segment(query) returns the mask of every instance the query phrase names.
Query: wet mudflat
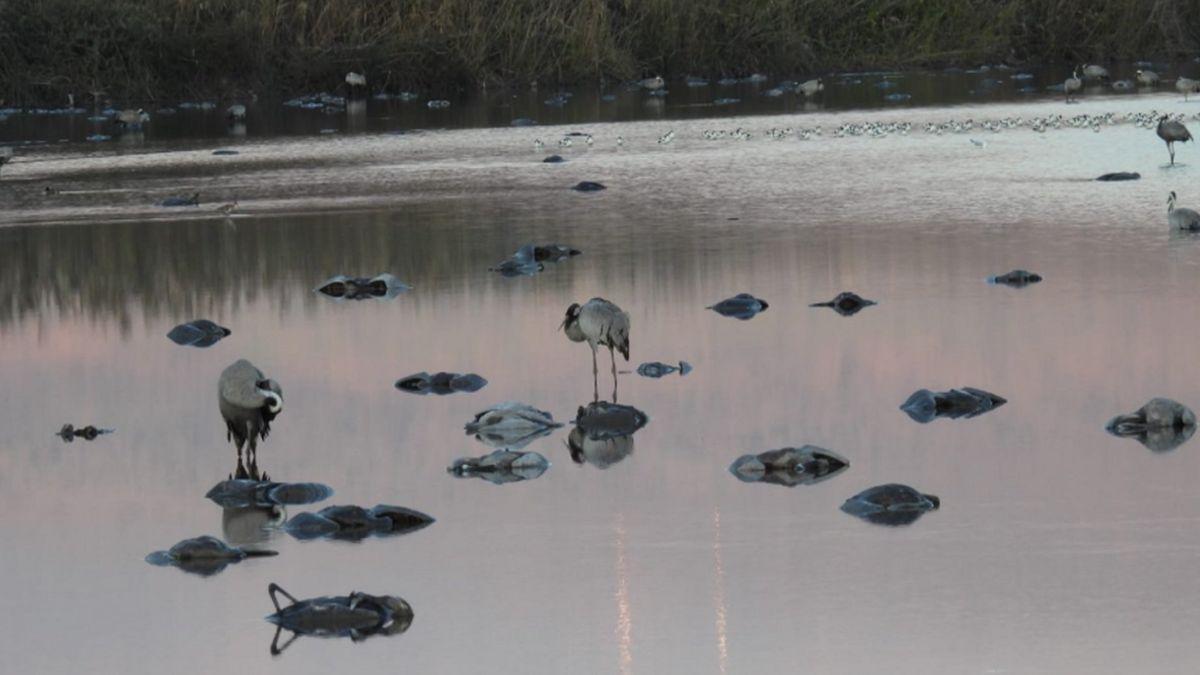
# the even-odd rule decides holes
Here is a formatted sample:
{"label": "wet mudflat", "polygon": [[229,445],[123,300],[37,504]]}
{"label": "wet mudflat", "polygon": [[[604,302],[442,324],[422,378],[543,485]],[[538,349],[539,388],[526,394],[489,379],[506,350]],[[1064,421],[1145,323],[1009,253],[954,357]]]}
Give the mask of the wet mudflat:
{"label": "wet mudflat", "polygon": [[[0,239],[0,537],[0,591],[18,611],[0,616],[0,642],[13,672],[179,671],[536,672],[871,672],[884,662],[898,672],[1172,672],[1196,659],[1200,461],[1193,440],[1160,454],[1104,431],[1107,421],[1158,396],[1200,405],[1193,349],[1200,318],[1189,306],[1200,290],[1200,239],[1167,231],[1166,193],[1199,205],[1195,148],[1180,147],[1174,169],[1152,130],[1123,125],[1088,130],[830,138],[836,119],[936,119],[1196,108],[1168,96],[841,115],[588,125],[597,145],[567,148],[563,165],[543,165],[532,140],[556,141],[567,128],[469,130],[346,139],[264,139],[237,157],[211,157],[208,149],[35,155],[4,169]],[[598,295],[618,303],[632,318],[631,372],[643,361],[689,361],[687,378],[618,374],[619,399],[651,420],[602,464],[576,464],[567,446],[570,424],[526,445],[552,463],[537,479],[496,485],[448,476],[452,461],[492,451],[462,430],[477,412],[502,401],[522,401],[568,424],[594,396],[589,350],[556,332],[566,307]],[[436,524],[399,537],[297,541],[270,517],[246,526],[203,496],[235,468],[215,396],[219,372],[244,356],[284,385],[287,406],[258,450],[258,463],[275,481],[326,483],[336,495],[317,506],[282,506],[288,516],[337,504],[399,504],[435,516]],[[360,592],[403,597],[415,616],[403,634],[364,641],[302,639],[272,660],[269,582],[304,598]],[[838,453],[850,467],[828,480],[794,487],[740,482],[728,469],[738,456],[808,443]],[[204,577],[144,564],[146,553],[206,532],[236,545],[278,550]],[[892,482],[940,497],[940,506],[906,527],[877,526],[838,510],[849,496]],[[980,416],[917,425],[898,407],[916,390],[946,391],[966,385],[1002,395],[1008,402]],[[312,290],[336,273],[393,273],[413,290],[380,302],[333,302]],[[528,242],[563,242],[584,253],[533,275],[504,278],[487,269]],[[487,387],[451,396],[413,396],[395,389],[397,379],[422,371],[484,374]],[[232,332],[204,350],[175,344],[165,336],[175,326],[204,317]],[[172,192],[241,202],[233,217],[153,206]],[[704,308],[743,291],[771,302],[753,321],[732,321]],[[808,307],[849,289],[879,303],[850,318]],[[762,138],[765,128],[825,124],[826,136],[806,142]],[[54,434],[67,421],[115,429],[89,442],[65,444]],[[703,141],[701,130],[739,126],[760,132],[751,142]],[[1018,289],[987,282],[1008,269],[1035,270],[1044,280]],[[1089,179],[1113,170],[1140,171],[1141,181],[1100,184]],[[609,394],[607,349],[601,349],[599,392]],[[609,187],[587,195],[568,189],[586,179]],[[45,181],[66,188],[54,201],[38,194]]]}

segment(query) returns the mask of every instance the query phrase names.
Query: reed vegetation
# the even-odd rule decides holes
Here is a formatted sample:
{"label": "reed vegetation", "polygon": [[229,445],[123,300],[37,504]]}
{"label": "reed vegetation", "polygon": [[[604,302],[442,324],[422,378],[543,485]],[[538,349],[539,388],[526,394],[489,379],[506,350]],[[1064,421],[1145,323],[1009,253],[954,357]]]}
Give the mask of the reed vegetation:
{"label": "reed vegetation", "polygon": [[445,95],[466,87],[613,81],[658,74],[738,75],[758,71],[789,77],[849,68],[897,68],[990,62],[1006,59],[1047,62],[1191,56],[1198,49],[1200,0],[717,0],[0,0],[0,93],[10,104],[104,91],[115,97],[145,99],[334,89],[348,70],[367,73],[370,88],[418,88]]}

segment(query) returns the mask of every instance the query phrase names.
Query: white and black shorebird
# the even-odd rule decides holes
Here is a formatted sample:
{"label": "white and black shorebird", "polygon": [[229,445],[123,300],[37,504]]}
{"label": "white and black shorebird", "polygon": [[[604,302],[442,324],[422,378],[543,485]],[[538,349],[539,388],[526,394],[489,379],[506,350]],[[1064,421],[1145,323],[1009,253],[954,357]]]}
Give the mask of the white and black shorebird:
{"label": "white and black shorebird", "polygon": [[1175,142],[1186,142],[1192,140],[1190,133],[1186,127],[1179,121],[1171,120],[1164,114],[1159,120],[1156,131],[1157,134],[1167,145],[1170,157],[1170,164],[1174,165],[1174,150],[1173,146]]}
{"label": "white and black shorebird", "polygon": [[630,317],[617,305],[602,298],[592,298],[582,305],[574,303],[567,309],[564,320],[560,327],[572,342],[587,342],[591,349],[593,357],[594,395],[598,400],[598,369],[596,353],[598,346],[605,346],[609,348],[612,365],[612,372],[614,384],[614,403],[616,396],[616,378],[615,351],[620,351],[627,362],[630,354]]}
{"label": "white and black shorebird", "polygon": [[270,430],[270,424],[282,410],[283,402],[281,386],[275,381],[268,378],[257,368],[247,360],[241,359],[227,367],[221,374],[218,383],[219,409],[227,427],[227,439],[236,444],[239,462],[241,461],[243,447],[249,443],[248,458],[253,464],[256,459],[256,449],[258,440],[267,438]]}
{"label": "white and black shorebird", "polygon": [[1200,213],[1190,208],[1178,208],[1175,206],[1176,202],[1176,194],[1173,190],[1169,195],[1167,203],[1168,205],[1168,222],[1171,228],[1180,230],[1195,231],[1200,230]]}

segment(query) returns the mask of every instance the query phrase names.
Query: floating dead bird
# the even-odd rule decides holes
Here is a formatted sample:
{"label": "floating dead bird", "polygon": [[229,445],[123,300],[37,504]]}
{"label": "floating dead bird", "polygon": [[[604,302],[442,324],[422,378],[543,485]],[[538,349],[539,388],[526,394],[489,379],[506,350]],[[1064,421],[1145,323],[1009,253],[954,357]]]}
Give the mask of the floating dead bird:
{"label": "floating dead bird", "polygon": [[294,537],[303,540],[318,538],[326,538],[348,540],[360,540],[370,536],[386,536],[407,534],[427,527],[434,522],[434,518],[421,512],[403,507],[384,505],[378,505],[370,509],[352,505],[326,507],[317,513],[303,512],[289,519],[285,526],[286,531]]}
{"label": "floating dead bird", "polygon": [[216,484],[204,496],[223,508],[261,508],[283,505],[299,505],[310,504],[325,500],[333,495],[333,489],[321,483],[285,483],[263,480],[241,479],[229,479]]}
{"label": "floating dead bird", "polygon": [[923,494],[908,486],[899,484],[886,484],[870,488],[846,500],[840,509],[844,512],[878,525],[897,526],[908,525],[916,521],[926,512],[940,508],[940,499],[933,495]]}
{"label": "floating dead bird", "polygon": [[545,157],[542,161],[544,163],[562,163],[566,161],[562,156],[556,154]]}
{"label": "floating dead bird", "polygon": [[476,374],[472,373],[464,374],[441,372],[431,375],[425,372],[421,372],[398,380],[395,384],[396,388],[406,392],[423,395],[431,393],[439,395],[445,395],[460,392],[476,392],[488,384],[487,380]]}
{"label": "floating dead bird", "polygon": [[747,293],[740,293],[733,297],[726,299],[706,308],[714,311],[723,316],[745,320],[749,320],[769,307],[768,303]]}
{"label": "floating dead bird", "polygon": [[203,348],[211,346],[223,338],[232,334],[230,330],[206,319],[197,319],[174,327],[166,336],[177,344],[183,346],[191,346]]}
{"label": "floating dead bird", "polygon": [[148,555],[145,559],[148,563],[159,566],[175,566],[186,572],[206,576],[218,573],[230,564],[238,562],[248,557],[258,557],[275,556],[278,552],[267,550],[247,549],[230,546],[213,536],[202,536],[181,541],[165,551],[157,551]]}
{"label": "floating dead bird", "polygon": [[168,197],[159,204],[164,207],[174,207],[197,206],[199,205],[199,193],[197,192],[188,197],[176,196]]}
{"label": "floating dead bird", "polygon": [[526,244],[519,249],[511,256],[488,270],[495,271],[506,277],[525,276],[532,276],[544,270],[544,265],[536,257],[536,247],[532,244]]}
{"label": "floating dead bird", "polygon": [[[414,617],[412,608],[405,600],[394,596],[379,596],[356,592],[343,596],[325,596],[303,600],[298,600],[273,582],[267,590],[277,612],[266,617],[267,621],[278,626],[270,647],[272,656],[279,655],[299,637],[304,636],[328,638],[348,638],[357,642],[373,636],[388,636],[402,634],[410,627]],[[282,629],[294,633],[282,646],[277,645]],[[292,604],[282,608],[276,597],[277,592],[286,597]]]}
{"label": "floating dead bird", "polygon": [[857,313],[866,307],[878,304],[874,301],[865,299],[853,292],[840,292],[832,301],[811,304],[810,307],[829,307],[842,316],[851,316]]}
{"label": "floating dead bird", "polygon": [[1129,181],[1141,179],[1140,173],[1134,172],[1113,172],[1104,174],[1096,178],[1095,181],[1108,182]]}
{"label": "floating dead bird", "polygon": [[550,462],[538,452],[526,452],[498,449],[491,453],[477,458],[459,458],[446,470],[458,478],[478,477],[495,484],[501,484],[535,479],[543,474],[550,466]]}
{"label": "floating dead bird", "polygon": [[645,413],[631,406],[599,401],[579,407],[575,421],[575,427],[569,432],[567,443],[572,461],[578,464],[588,463],[601,469],[605,469],[630,455],[634,449],[633,435],[648,423],[649,419]]}
{"label": "floating dead bird", "polygon": [[736,460],[730,467],[731,473],[744,482],[762,482],[790,487],[815,484],[833,477],[849,468],[849,461],[834,452],[816,446],[806,445],[798,449],[791,447],[768,451],[757,455],[744,455]]}
{"label": "floating dead bird", "polygon": [[533,256],[535,261],[557,263],[582,254],[582,251],[572,247],[555,243],[556,244],[549,244],[535,245],[533,249]]}
{"label": "floating dead bird", "polygon": [[1039,275],[1025,270],[1017,269],[1001,275],[990,277],[987,282],[994,285],[1003,285],[1015,288],[1021,288],[1031,284],[1041,282],[1043,278]]}
{"label": "floating dead bird", "polygon": [[674,366],[660,362],[649,362],[639,365],[636,371],[640,376],[657,379],[676,372],[682,376],[686,375],[692,371],[692,367],[687,361],[679,361],[678,366]]}
{"label": "floating dead bird", "polygon": [[554,421],[549,413],[519,402],[505,402],[491,407],[477,414],[473,420],[465,425],[466,433],[491,446],[504,449],[520,449],[536,439],[550,434],[553,430],[564,425]]}
{"label": "floating dead bird", "polygon": [[912,394],[900,408],[914,420],[920,423],[927,423],[936,418],[945,418],[956,419],[962,417],[971,418],[998,408],[1007,402],[1004,398],[980,389],[966,387],[937,393],[922,389]]}
{"label": "floating dead bird", "polygon": [[1196,426],[1196,416],[1191,409],[1173,400],[1164,398],[1155,398],[1133,413],[1114,417],[1106,426],[1107,431],[1115,436],[1135,438],[1147,448],[1156,452],[1170,451],[1187,441],[1194,434]]}
{"label": "floating dead bird", "polygon": [[318,286],[315,290],[327,296],[337,299],[362,300],[367,299],[391,299],[412,288],[389,273],[383,273],[373,277],[351,277],[344,275],[335,275]]}
{"label": "floating dead bird", "polygon": [[77,438],[81,438],[89,441],[94,440],[100,435],[112,433],[113,429],[103,429],[90,425],[80,428],[76,428],[72,425],[68,423],[63,426],[57,434],[64,442],[71,442]]}
{"label": "floating dead bird", "polygon": [[583,181],[570,188],[576,191],[583,192],[595,192],[607,189],[607,187],[599,182],[587,181]]}

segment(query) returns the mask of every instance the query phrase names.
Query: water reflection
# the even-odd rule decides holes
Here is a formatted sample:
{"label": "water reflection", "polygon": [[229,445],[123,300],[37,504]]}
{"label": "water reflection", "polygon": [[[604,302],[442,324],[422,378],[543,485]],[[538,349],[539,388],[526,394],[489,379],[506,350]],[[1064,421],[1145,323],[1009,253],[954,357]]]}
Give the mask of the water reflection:
{"label": "water reflection", "polygon": [[649,419],[645,413],[631,406],[601,401],[595,401],[579,407],[573,426],[568,435],[567,443],[572,461],[578,464],[586,463],[601,469],[606,469],[628,457],[634,450],[634,434],[648,423]]}
{"label": "water reflection", "polygon": [[[272,656],[279,655],[301,636],[329,638],[349,638],[356,643],[374,636],[390,636],[402,634],[410,627],[414,617],[413,610],[407,601],[395,596],[379,596],[358,592],[342,596],[328,596],[299,600],[273,582],[267,590],[276,611],[265,619],[277,626],[270,648]],[[281,646],[278,642],[283,629],[292,632],[292,636]],[[276,595],[282,594],[292,604],[281,607]]]}

